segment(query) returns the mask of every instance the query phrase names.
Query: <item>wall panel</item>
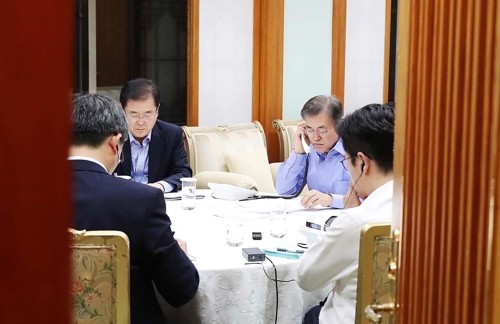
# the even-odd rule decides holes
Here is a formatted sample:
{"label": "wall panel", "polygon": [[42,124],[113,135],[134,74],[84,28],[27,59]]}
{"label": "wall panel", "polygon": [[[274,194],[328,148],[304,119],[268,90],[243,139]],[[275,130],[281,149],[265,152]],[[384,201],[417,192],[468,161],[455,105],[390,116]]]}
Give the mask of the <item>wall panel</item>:
{"label": "wall panel", "polygon": [[67,159],[70,130],[70,105],[73,63],[73,22],[74,16],[72,1],[63,0],[3,1],[0,16],[2,23],[0,30],[0,92],[2,96],[2,108],[0,112],[0,218],[3,226],[0,238],[0,323],[69,323],[70,299],[69,258],[67,229],[70,225],[71,215],[71,202],[70,169]]}

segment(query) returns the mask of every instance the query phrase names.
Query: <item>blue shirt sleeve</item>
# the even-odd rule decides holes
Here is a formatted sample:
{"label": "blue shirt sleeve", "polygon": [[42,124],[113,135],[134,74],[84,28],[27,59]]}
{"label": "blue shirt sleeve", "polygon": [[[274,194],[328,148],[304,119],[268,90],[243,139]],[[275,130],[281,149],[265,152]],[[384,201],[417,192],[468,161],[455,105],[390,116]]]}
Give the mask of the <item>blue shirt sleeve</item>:
{"label": "blue shirt sleeve", "polygon": [[309,160],[307,176],[307,184],[309,189],[332,195],[332,202],[331,207],[338,208],[343,208],[343,195],[348,192],[350,181],[350,175],[342,166],[341,161],[344,157],[343,143],[339,140],[336,145],[327,153],[319,153],[312,148],[310,155],[298,154],[291,152],[289,158],[282,164],[278,170],[276,182],[276,186],[278,194],[286,194],[291,195],[296,194],[301,187],[305,172],[306,161],[307,157]]}
{"label": "blue shirt sleeve", "polygon": [[282,163],[278,170],[276,181],[276,189],[278,194],[283,195],[293,195],[297,193],[301,186],[305,173],[305,169],[307,154],[298,154],[294,152],[291,152],[288,159]]}

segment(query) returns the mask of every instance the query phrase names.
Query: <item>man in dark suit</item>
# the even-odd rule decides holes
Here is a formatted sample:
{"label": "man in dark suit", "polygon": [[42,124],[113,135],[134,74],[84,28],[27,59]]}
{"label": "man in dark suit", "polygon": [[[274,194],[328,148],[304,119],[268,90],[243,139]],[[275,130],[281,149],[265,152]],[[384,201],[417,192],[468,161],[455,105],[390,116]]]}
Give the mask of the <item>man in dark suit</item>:
{"label": "man in dark suit", "polygon": [[151,80],[143,79],[134,79],[126,83],[123,87],[120,94],[120,101],[127,117],[129,132],[129,139],[125,143],[123,152],[125,161],[114,171],[119,175],[129,175],[135,181],[149,184],[166,192],[176,191],[181,188],[181,177],[192,177],[192,171],[188,163],[183,141],[183,133],[181,127],[157,119],[160,105],[160,94],[158,88]]}
{"label": "man in dark suit", "polygon": [[179,307],[193,298],[199,286],[199,276],[195,267],[186,255],[186,245],[184,241],[174,239],[170,226],[171,222],[165,211],[166,207],[162,192],[149,186],[110,175],[118,163],[123,144],[127,137],[127,124],[125,114],[118,104],[110,98],[97,94],[79,94],[73,99],[72,118],[73,130],[69,161],[73,164],[74,227],[80,230],[119,230],[127,234],[130,241],[130,269],[131,313],[132,323],[164,323],[163,315],[154,291],[153,282],[166,301],[175,307]]}

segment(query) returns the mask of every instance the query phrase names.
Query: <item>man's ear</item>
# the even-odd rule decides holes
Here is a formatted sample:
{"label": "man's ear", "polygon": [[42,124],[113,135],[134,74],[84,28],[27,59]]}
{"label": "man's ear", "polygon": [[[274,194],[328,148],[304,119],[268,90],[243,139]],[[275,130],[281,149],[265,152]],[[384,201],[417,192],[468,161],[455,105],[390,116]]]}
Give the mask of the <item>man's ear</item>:
{"label": "man's ear", "polygon": [[359,152],[358,151],[357,156],[361,161],[361,170],[362,174],[364,171],[365,173],[369,172],[369,171],[371,167],[371,161],[363,152]]}
{"label": "man's ear", "polygon": [[121,144],[120,143],[120,139],[122,138],[122,134],[118,133],[117,133],[113,135],[112,134],[111,141],[112,139],[112,144],[115,145]]}
{"label": "man's ear", "polygon": [[116,149],[116,153],[118,152],[117,148],[120,143],[120,140],[122,136],[122,134],[118,133],[115,134],[110,136],[110,137],[108,140],[108,144],[114,152]]}

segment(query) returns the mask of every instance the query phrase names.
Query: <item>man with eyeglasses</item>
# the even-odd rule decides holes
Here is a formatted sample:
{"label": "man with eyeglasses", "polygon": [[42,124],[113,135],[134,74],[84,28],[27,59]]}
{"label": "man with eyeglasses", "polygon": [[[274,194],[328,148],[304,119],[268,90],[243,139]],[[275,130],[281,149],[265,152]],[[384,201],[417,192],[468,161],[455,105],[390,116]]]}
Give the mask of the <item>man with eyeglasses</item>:
{"label": "man with eyeglasses", "polygon": [[150,80],[139,78],[127,82],[123,87],[120,94],[120,102],[127,116],[129,139],[125,142],[123,151],[124,159],[123,163],[119,164],[114,172],[120,175],[129,175],[134,181],[148,184],[165,192],[178,191],[181,186],[181,177],[192,177],[192,171],[187,160],[187,156],[184,146],[182,129],[178,126],[157,119],[160,105],[160,93],[156,85]]}
{"label": "man with eyeglasses", "polygon": [[[342,106],[340,101],[332,96],[319,95],[308,100],[304,105],[301,111],[303,122],[299,123],[294,138],[294,148],[289,157],[278,169],[276,183],[277,193],[285,195],[298,195],[306,183],[309,190],[301,197],[301,204],[307,208],[312,208],[318,205],[326,207],[344,208],[344,196],[349,188],[350,177],[348,172],[343,168],[340,161],[344,158],[344,150],[342,142],[337,133],[337,127],[342,117]],[[303,145],[303,140],[308,146],[310,153],[306,155],[306,149]]]}
{"label": "man with eyeglasses", "polygon": [[394,114],[394,109],[391,105],[370,104],[345,116],[338,128],[339,134],[343,141],[346,157],[343,162],[349,170],[353,190],[350,199],[358,200],[353,196],[360,196],[363,200],[359,206],[342,210],[336,218],[332,220],[325,230],[301,257],[298,265],[297,284],[306,291],[314,291],[332,284],[332,291],[328,296],[327,300],[312,308],[305,316],[304,323],[354,323],[355,318],[359,248],[361,228],[368,223],[390,222],[392,217],[393,179]]}
{"label": "man with eyeglasses", "polygon": [[73,228],[80,230],[116,230],[124,232],[130,239],[130,291],[131,323],[161,323],[165,321],[162,310],[156,296],[155,287],[171,306],[180,307],[192,299],[197,291],[199,283],[199,273],[187,255],[186,243],[175,238],[171,229],[171,222],[166,212],[164,195],[157,189],[128,180],[115,177],[110,174],[119,162],[119,157],[124,143],[128,136],[128,128],[126,118],[122,109],[113,99],[100,94],[78,94],[73,98],[72,115],[72,135],[69,158],[71,162],[73,178]]}

